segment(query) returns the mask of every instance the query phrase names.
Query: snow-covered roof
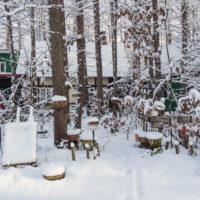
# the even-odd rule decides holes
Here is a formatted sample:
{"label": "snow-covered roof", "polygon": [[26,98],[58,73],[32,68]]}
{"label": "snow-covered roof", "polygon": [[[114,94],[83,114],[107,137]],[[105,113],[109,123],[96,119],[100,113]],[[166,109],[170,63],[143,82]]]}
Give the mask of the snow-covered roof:
{"label": "snow-covered roof", "polygon": [[[37,70],[37,76],[40,77],[51,77],[52,75],[51,68],[49,64],[50,62],[50,56],[47,45],[45,41],[37,41],[36,44],[36,54],[37,54],[36,58],[37,58],[36,62],[38,63]],[[112,58],[112,50],[110,42],[108,45],[103,45],[102,48],[102,57],[103,73],[103,77],[113,77]],[[95,50],[95,46],[94,42],[87,42],[86,45],[86,49],[87,69],[88,77],[97,77],[96,70]],[[129,66],[128,63],[128,59],[127,59],[123,44],[120,42],[118,42],[118,75],[119,77],[123,77],[127,75]],[[78,76],[77,75],[77,52],[76,43],[75,43],[69,47],[68,52],[69,72],[69,76],[74,77]],[[25,71],[28,69],[24,66],[25,61],[28,60],[28,55],[30,55],[30,49],[30,45],[26,45],[26,50],[22,50],[20,57],[18,69],[22,69],[20,70]]]}

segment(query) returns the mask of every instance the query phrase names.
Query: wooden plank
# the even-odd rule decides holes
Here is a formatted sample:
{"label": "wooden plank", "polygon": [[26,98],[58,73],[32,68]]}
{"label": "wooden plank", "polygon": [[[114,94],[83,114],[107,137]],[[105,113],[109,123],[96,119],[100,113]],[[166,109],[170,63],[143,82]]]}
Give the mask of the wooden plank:
{"label": "wooden plank", "polygon": [[177,119],[178,123],[192,123],[192,116],[178,116]]}

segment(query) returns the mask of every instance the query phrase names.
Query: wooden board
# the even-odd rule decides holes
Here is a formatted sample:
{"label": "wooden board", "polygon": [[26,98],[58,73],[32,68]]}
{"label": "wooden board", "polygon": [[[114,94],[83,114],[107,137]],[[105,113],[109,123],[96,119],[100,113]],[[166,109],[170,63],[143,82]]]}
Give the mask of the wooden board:
{"label": "wooden board", "polygon": [[192,123],[192,116],[178,116],[177,119],[178,123]]}
{"label": "wooden board", "polygon": [[144,115],[140,113],[138,113],[138,117],[143,120],[147,122],[153,123],[157,123],[162,124],[160,123],[165,124],[170,124],[170,117],[168,116],[150,116]]}

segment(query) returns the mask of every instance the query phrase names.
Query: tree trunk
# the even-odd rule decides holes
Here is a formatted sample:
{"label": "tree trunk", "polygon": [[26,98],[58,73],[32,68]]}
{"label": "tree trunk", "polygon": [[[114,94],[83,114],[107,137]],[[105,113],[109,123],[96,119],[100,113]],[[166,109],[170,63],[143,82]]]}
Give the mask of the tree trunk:
{"label": "tree trunk", "polygon": [[158,0],[152,0],[153,16],[153,40],[154,54],[155,60],[154,58],[155,66],[155,71],[156,69],[155,73],[157,81],[159,81],[161,78],[161,70],[160,53],[160,49],[159,51],[160,43],[159,29],[158,18]]}
{"label": "tree trunk", "polygon": [[117,96],[117,87],[116,83],[117,79],[117,19],[116,15],[117,5],[117,0],[114,0],[110,2],[111,16],[111,30],[112,46],[112,55],[113,71],[113,82],[114,88],[113,95],[116,96]]}
{"label": "tree trunk", "polygon": [[[113,73],[113,96],[117,97],[118,96],[117,87],[117,71],[118,73],[117,66],[117,19],[116,15],[117,7],[117,0],[112,0],[114,1],[110,1],[110,8],[111,14],[110,12],[111,18],[111,30],[112,48],[112,55]],[[113,107],[113,114],[116,118],[117,116],[117,104],[114,104]]]}
{"label": "tree trunk", "polygon": [[31,90],[31,104],[35,103],[37,99],[37,90],[36,86],[37,82],[36,71],[36,43],[35,26],[35,8],[33,7],[31,8],[30,9],[31,26],[31,53],[30,74]]}
{"label": "tree trunk", "polygon": [[[65,27],[65,20],[64,13],[63,8],[64,10],[64,4],[63,0],[49,0],[49,21],[51,34],[50,35],[50,41],[51,45],[50,52],[51,50],[52,68],[52,73],[53,91],[54,95],[66,96],[65,83],[64,62],[64,46],[65,42],[64,37],[65,31],[64,33]],[[60,109],[55,108],[54,111],[54,144],[58,147],[60,146],[62,141],[65,139],[66,131],[66,127],[67,123],[66,118],[66,108],[58,108]]]}
{"label": "tree trunk", "polygon": [[85,78],[86,62],[85,45],[84,26],[84,20],[83,7],[82,0],[76,0],[77,7],[78,11],[78,13],[76,17],[77,31],[77,53],[78,71],[78,89],[77,87],[78,95],[78,99],[77,115],[78,113],[76,124],[76,128],[81,128],[82,117],[83,107],[85,103]]}
{"label": "tree trunk", "polygon": [[94,8],[94,22],[95,40],[95,45],[96,61],[97,79],[97,93],[98,111],[100,113],[102,113],[103,101],[103,86],[102,69],[102,63],[101,46],[101,40],[100,27],[100,23],[99,6],[99,0],[93,0]]}
{"label": "tree trunk", "polygon": [[187,0],[182,0],[181,3],[182,20],[182,55],[183,57],[181,62],[182,72],[183,74],[185,71],[185,69],[187,65],[188,51],[188,42],[189,32],[188,15],[188,4]]}
{"label": "tree trunk", "polygon": [[[15,62],[15,53],[14,49],[13,32],[11,16],[8,13],[7,17],[7,21],[8,37],[7,35],[8,40],[6,41],[10,42],[7,44],[10,51],[10,56],[11,74],[11,99],[13,103],[12,110],[12,119],[14,119],[14,114],[16,110],[18,104],[17,97],[17,90],[18,88],[16,74],[16,70],[17,64]],[[4,6],[6,12],[9,13],[10,11],[9,7],[5,4],[9,2],[9,0],[4,0],[5,6],[5,8]]]}

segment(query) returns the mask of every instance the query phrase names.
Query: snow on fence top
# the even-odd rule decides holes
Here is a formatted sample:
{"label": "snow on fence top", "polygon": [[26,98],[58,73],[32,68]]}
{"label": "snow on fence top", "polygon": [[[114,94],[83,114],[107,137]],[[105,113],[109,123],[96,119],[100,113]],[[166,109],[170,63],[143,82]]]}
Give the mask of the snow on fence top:
{"label": "snow on fence top", "polygon": [[67,98],[65,96],[55,95],[52,97],[52,100],[53,102],[58,101],[67,101]]}

